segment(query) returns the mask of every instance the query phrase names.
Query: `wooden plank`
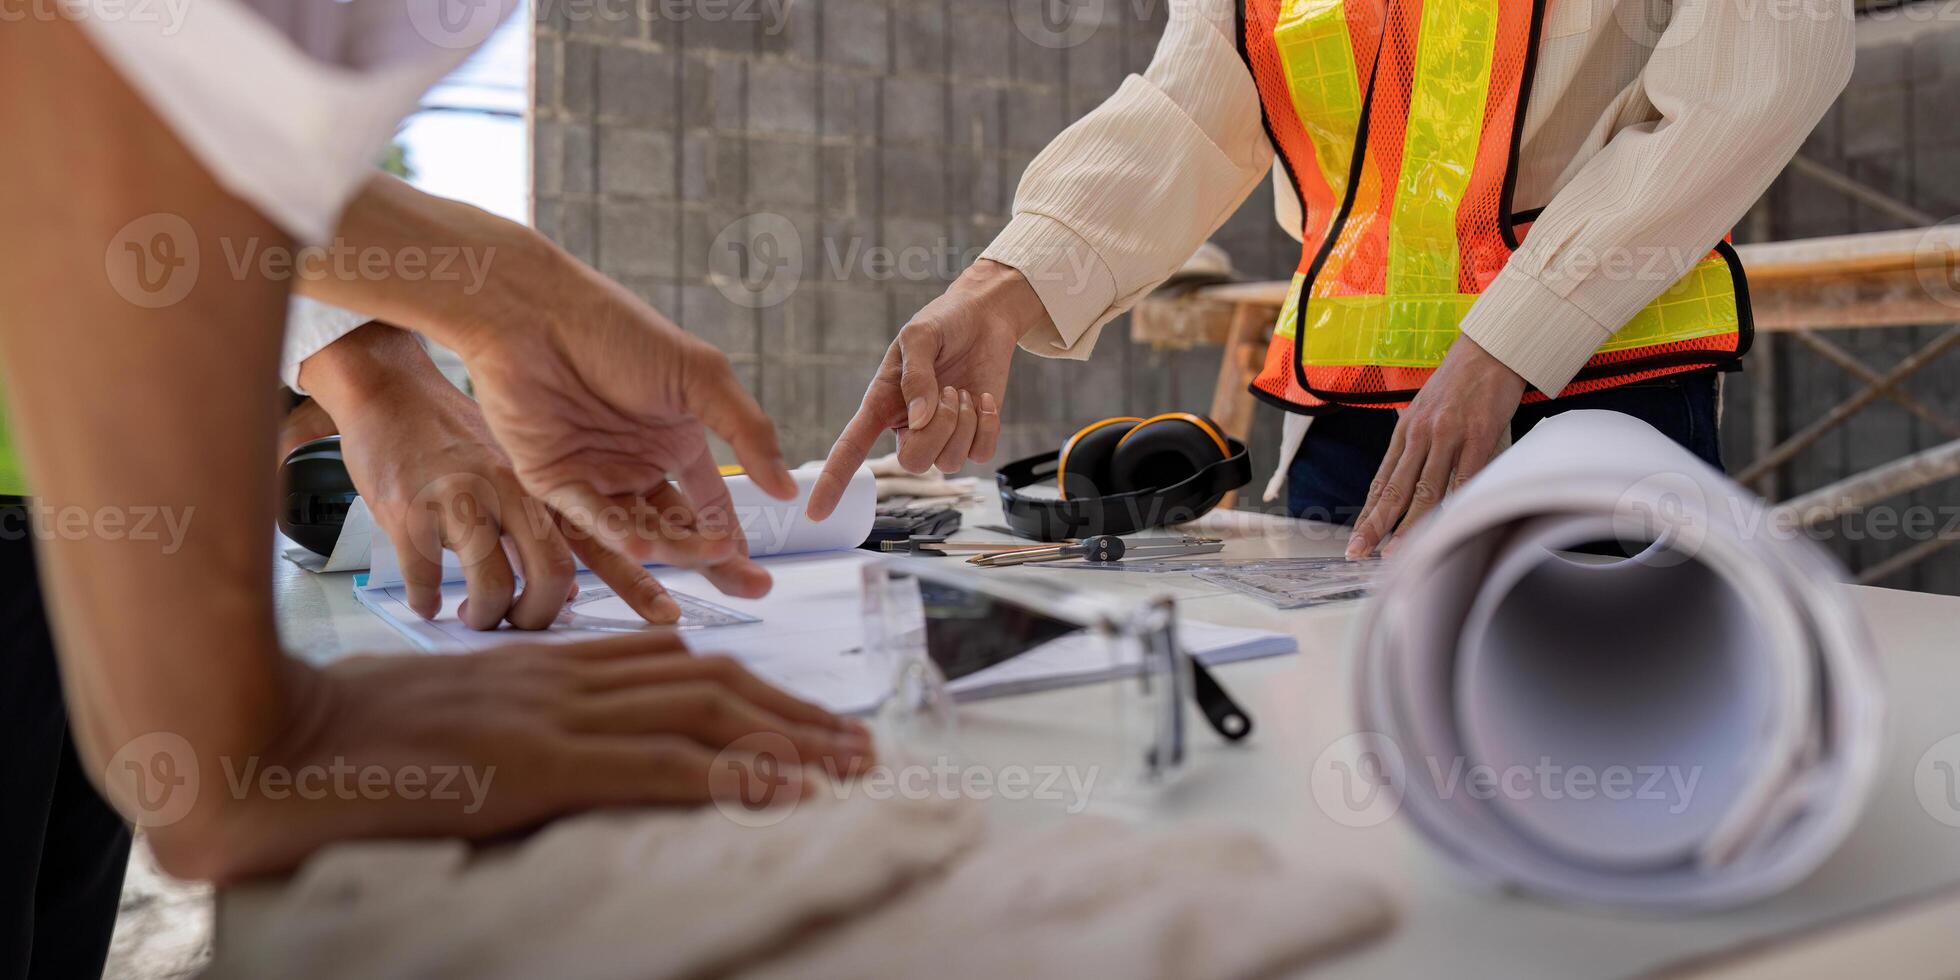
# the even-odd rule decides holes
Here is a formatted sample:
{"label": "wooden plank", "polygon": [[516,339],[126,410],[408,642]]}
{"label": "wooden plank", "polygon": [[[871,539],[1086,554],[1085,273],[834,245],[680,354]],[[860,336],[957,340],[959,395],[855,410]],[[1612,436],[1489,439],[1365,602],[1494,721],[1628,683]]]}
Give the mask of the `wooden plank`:
{"label": "wooden plank", "polygon": [[[1236,312],[1221,354],[1209,415],[1231,436],[1244,442],[1249,438],[1255,415],[1256,401],[1247,389],[1260,368],[1266,336],[1271,322],[1261,307],[1241,305],[1234,308]],[[1228,493],[1220,506],[1230,508],[1236,504],[1237,493]]]}
{"label": "wooden plank", "polygon": [[[1960,320],[1960,226],[1934,227],[1744,245],[1737,249],[1749,279],[1757,329],[1768,331],[1800,329],[1905,326]],[[1262,306],[1276,312],[1288,294],[1290,282],[1274,281],[1213,286],[1197,291],[1196,296],[1225,303]]]}

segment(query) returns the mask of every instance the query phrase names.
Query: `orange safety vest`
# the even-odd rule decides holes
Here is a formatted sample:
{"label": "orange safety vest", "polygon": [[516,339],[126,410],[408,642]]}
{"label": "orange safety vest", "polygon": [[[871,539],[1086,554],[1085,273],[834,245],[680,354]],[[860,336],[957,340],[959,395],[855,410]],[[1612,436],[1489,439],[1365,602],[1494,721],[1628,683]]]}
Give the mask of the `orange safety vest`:
{"label": "orange safety vest", "polygon": [[[1465,313],[1509,260],[1531,215],[1511,212],[1519,143],[1546,0],[1254,0],[1238,0],[1240,50],[1257,83],[1266,127],[1303,206],[1303,255],[1253,394],[1290,411],[1311,414],[1341,405],[1379,408],[1404,407],[1443,360]],[[1751,330],[1745,278],[1733,248],[1725,240],[1603,344],[1561,396],[1687,371],[1735,364],[1750,345]],[[1524,402],[1547,397],[1532,389]]]}

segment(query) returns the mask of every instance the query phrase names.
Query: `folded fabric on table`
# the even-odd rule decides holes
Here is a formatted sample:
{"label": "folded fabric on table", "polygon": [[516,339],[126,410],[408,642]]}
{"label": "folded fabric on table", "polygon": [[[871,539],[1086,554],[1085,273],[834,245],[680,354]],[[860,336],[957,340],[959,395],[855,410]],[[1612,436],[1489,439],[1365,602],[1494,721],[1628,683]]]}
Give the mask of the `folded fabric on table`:
{"label": "folded fabric on table", "polygon": [[1255,977],[1307,964],[1384,930],[1393,919],[1387,899],[1373,886],[1290,867],[1256,836],[1234,831],[1135,832],[1101,817],[1074,817],[1040,834],[989,831],[978,805],[957,800],[855,797],[802,804],[768,827],[714,810],[613,812],[563,820],[527,841],[474,854],[460,842],[347,843],[322,853],[220,941],[209,977],[516,978],[864,977]]}

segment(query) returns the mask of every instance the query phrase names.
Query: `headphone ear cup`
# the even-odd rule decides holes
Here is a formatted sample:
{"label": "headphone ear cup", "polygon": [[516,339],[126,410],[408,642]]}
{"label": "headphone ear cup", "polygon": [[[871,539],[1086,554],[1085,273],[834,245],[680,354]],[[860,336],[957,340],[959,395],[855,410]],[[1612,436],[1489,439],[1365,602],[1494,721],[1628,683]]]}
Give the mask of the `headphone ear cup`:
{"label": "headphone ear cup", "polygon": [[1132,428],[1115,449],[1110,460],[1109,477],[1115,493],[1168,487],[1188,479],[1202,469],[1225,458],[1213,433],[1219,431],[1214,423],[1202,417],[1178,414],[1154,418]]}
{"label": "headphone ear cup", "polygon": [[1122,417],[1099,421],[1081,429],[1063,445],[1058,464],[1058,481],[1063,499],[1090,499],[1118,492],[1112,481],[1111,462],[1118,444],[1142,420],[1134,417]]}

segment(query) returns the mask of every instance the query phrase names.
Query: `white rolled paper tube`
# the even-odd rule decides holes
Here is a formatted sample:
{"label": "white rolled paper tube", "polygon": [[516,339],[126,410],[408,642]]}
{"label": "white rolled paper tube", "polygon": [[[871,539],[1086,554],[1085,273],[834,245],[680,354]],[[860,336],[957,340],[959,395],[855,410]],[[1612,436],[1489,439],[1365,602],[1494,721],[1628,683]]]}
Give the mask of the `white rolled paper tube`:
{"label": "white rolled paper tube", "polygon": [[[1868,634],[1842,586],[1843,570],[1813,542],[1772,521],[1757,498],[1644,423],[1617,413],[1580,411],[1548,418],[1450,498],[1398,552],[1356,624],[1353,652],[1359,726],[1393,746],[1388,776],[1403,812],[1429,840],[1482,877],[1559,901],[1683,911],[1733,906],[1774,894],[1807,876],[1843,841],[1869,796],[1885,741],[1881,695]],[[1614,541],[1631,557],[1592,557],[1573,549]]]}
{"label": "white rolled paper tube", "polygon": [[877,499],[876,480],[869,468],[860,468],[851,479],[833,513],[822,521],[811,521],[806,515],[806,506],[820,470],[806,467],[792,472],[797,484],[797,496],[788,502],[768,496],[745,475],[730,476],[725,480],[752,557],[761,557],[853,549],[868,539],[874,523]]}

